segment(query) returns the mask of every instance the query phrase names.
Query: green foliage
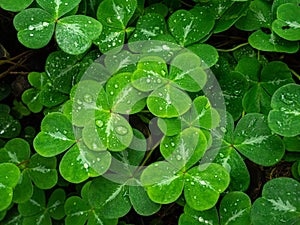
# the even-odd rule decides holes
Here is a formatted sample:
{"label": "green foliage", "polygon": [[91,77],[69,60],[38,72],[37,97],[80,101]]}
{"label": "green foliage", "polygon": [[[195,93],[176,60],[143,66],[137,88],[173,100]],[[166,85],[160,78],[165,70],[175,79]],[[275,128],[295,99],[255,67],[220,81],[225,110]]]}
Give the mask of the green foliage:
{"label": "green foliage", "polygon": [[[297,56],[300,41],[299,0],[250,1],[244,0],[209,1],[205,0],[183,1],[135,0],[30,0],[22,1],[0,0],[1,9],[14,12],[13,22],[19,42],[29,48],[49,51],[43,71],[29,73],[27,77],[30,87],[20,93],[15,93],[16,85],[9,76],[0,83],[0,224],[41,225],[61,224],[72,225],[97,224],[110,225],[140,223],[147,224],[167,224],[163,218],[167,211],[178,213],[178,225],[220,224],[225,225],[295,224],[299,223],[300,137],[300,95]],[[295,179],[284,177],[273,179],[267,182],[256,177],[257,171],[263,170],[265,177],[278,177],[272,170],[284,162],[289,164],[288,169]],[[16,64],[3,57],[0,64]],[[262,196],[257,196],[258,189],[253,190],[256,185],[262,188]]]}

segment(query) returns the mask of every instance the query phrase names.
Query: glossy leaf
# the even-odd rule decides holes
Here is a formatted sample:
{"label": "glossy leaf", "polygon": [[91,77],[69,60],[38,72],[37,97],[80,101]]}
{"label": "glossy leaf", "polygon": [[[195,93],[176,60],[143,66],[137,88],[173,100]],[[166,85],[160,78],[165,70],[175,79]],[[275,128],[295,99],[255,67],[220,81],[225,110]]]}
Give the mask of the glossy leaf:
{"label": "glossy leaf", "polygon": [[300,95],[300,86],[296,84],[287,84],[276,91],[272,97],[271,106],[273,108],[270,112],[268,118],[269,126],[272,131],[283,136],[291,137],[300,134],[299,126],[300,122],[300,101],[299,103]]}
{"label": "glossy leaf", "polygon": [[215,224],[219,224],[218,213],[215,207],[212,208],[208,210],[202,211],[198,211],[191,208],[190,206],[186,205],[185,205],[184,209],[184,213],[182,214],[181,215],[179,219],[178,225],[202,225],[211,224],[211,225]]}
{"label": "glossy leaf", "polygon": [[[299,222],[300,202],[299,196],[300,190],[300,186],[299,182],[293,179],[284,177],[274,179],[268,182],[264,185],[262,193],[262,197],[258,198],[253,204],[251,212],[251,218],[253,225],[262,225],[267,223],[271,223],[275,225],[283,224],[287,223],[296,224]],[[287,190],[283,192],[278,190]]]}
{"label": "glossy leaf", "polygon": [[57,19],[62,16],[69,12],[77,6],[80,2],[80,0],[70,1],[72,0],[63,0],[59,1],[53,0],[48,1],[46,0],[37,0],[37,3],[44,9],[54,17],[54,19]]}
{"label": "glossy leaf", "polygon": [[3,138],[13,138],[18,136],[21,130],[21,126],[20,122],[7,113],[0,112],[0,137]]}
{"label": "glossy leaf", "polygon": [[50,41],[52,37],[54,31],[55,23],[54,19],[51,14],[39,8],[32,8],[19,12],[14,18],[14,25],[18,33],[18,40],[24,45],[29,48],[38,49],[46,46]]}
{"label": "glossy leaf", "polygon": [[30,147],[28,142],[23,139],[19,138],[15,138],[10,140],[9,140],[1,150],[0,148],[0,162],[8,162],[16,164],[16,165],[21,163],[29,159],[30,155]]}
{"label": "glossy leaf", "polygon": [[0,166],[0,175],[1,173],[0,182],[0,194],[1,198],[0,205],[0,211],[2,211],[9,207],[12,201],[13,195],[13,189],[17,184],[20,177],[20,172],[19,168],[15,165],[11,163],[1,163]]}
{"label": "glossy leaf", "polygon": [[246,225],[250,225],[251,223],[250,215],[251,205],[251,201],[249,197],[249,196],[242,192],[230,192],[224,196],[220,204],[220,224],[223,225],[237,225],[241,224]]}
{"label": "glossy leaf", "polygon": [[188,171],[185,177],[185,181],[184,194],[187,204],[194,209],[202,211],[212,208],[217,202],[220,194],[227,188],[230,182],[230,177],[225,168],[217,164],[211,163],[213,164],[203,164],[199,166],[193,168]]}
{"label": "glossy leaf", "polygon": [[83,53],[91,47],[92,41],[96,39],[100,34],[102,30],[102,24],[98,21],[93,18],[82,15],[75,15],[73,16],[69,16],[61,19],[57,22],[56,33],[55,31],[56,40],[59,46],[63,51],[73,55],[78,55]]}
{"label": "glossy leaf", "polygon": [[36,187],[40,188],[41,189],[49,189],[55,186],[57,182],[58,178],[58,175],[56,169],[56,159],[55,157],[49,158],[45,158],[37,154],[36,154],[31,157],[30,162],[28,165],[28,172],[30,177],[34,183]]}
{"label": "glossy leaf", "polygon": [[[268,166],[276,164],[284,155],[284,146],[281,138],[273,134],[269,127],[268,128],[267,119],[264,115],[255,113],[249,113],[244,116],[238,123],[234,132],[234,145],[237,149],[241,153],[254,162],[261,165]],[[272,147],[276,145],[276,148]]]}
{"label": "glossy leaf", "polygon": [[0,7],[5,10],[9,11],[16,12],[20,11],[28,7],[33,1],[33,0],[2,0],[0,2]]}
{"label": "glossy leaf", "polygon": [[211,67],[217,63],[218,59],[219,56],[217,51],[213,46],[206,44],[196,44],[188,46],[189,51],[190,50],[197,55],[198,55],[201,61],[201,67],[204,69]]}
{"label": "glossy leaf", "polygon": [[205,13],[205,10],[200,11],[203,13],[192,13],[188,11],[180,9],[182,10],[178,10],[171,15],[168,20],[168,24],[170,29],[171,34],[174,36],[178,43],[182,46],[186,46],[196,42],[200,40],[207,35],[209,31],[213,28],[214,22],[215,21],[211,20],[209,14]]}
{"label": "glossy leaf", "polygon": [[54,156],[63,152],[69,148],[76,143],[71,122],[67,118],[67,117],[60,113],[55,112],[47,115],[43,120],[41,126],[41,132],[35,137],[34,142],[34,147],[37,152],[41,155],[45,157],[49,157]]}
{"label": "glossy leaf", "polygon": [[292,41],[296,41],[300,40],[300,22],[299,17],[295,16],[300,14],[300,8],[298,4],[288,3],[287,4],[283,4],[278,7],[277,12],[277,19],[273,22],[272,27],[273,30],[281,37],[287,40]]}
{"label": "glossy leaf", "polygon": [[299,49],[299,43],[297,42],[291,42],[281,38],[274,33],[269,34],[265,33],[261,30],[258,30],[251,34],[248,39],[249,43],[252,47],[262,51],[273,52],[279,52],[294,53],[298,51]]}

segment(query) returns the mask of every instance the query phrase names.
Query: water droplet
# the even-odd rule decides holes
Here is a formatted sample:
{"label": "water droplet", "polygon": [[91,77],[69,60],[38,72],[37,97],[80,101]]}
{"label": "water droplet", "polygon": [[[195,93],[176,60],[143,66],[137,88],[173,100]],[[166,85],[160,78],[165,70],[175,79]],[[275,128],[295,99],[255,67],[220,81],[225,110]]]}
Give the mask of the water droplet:
{"label": "water droplet", "polygon": [[112,91],[111,90],[110,95],[113,95],[115,93]]}
{"label": "water droplet", "polygon": [[86,169],[90,166],[86,163],[83,164],[85,165],[83,165],[85,169]]}
{"label": "water droplet", "polygon": [[146,83],[150,83],[152,81],[150,79],[146,79]]}
{"label": "water droplet", "polygon": [[221,131],[225,133],[226,131],[227,133],[227,129],[224,127],[220,127]]}
{"label": "water droplet", "polygon": [[157,83],[160,84],[162,82],[161,79],[157,79]]}
{"label": "water droplet", "polygon": [[93,100],[92,96],[90,94],[86,94],[85,96],[84,94],[84,101],[88,103],[91,103]]}
{"label": "water droplet", "polygon": [[78,98],[77,103],[78,105],[82,105],[82,101],[79,99]]}
{"label": "water droplet", "polygon": [[107,23],[112,23],[112,21],[110,17],[107,17],[106,21],[107,19]]}
{"label": "water droplet", "polygon": [[100,128],[103,127],[104,124],[102,120],[96,120],[96,126]]}
{"label": "water droplet", "polygon": [[115,128],[116,133],[120,135],[126,135],[128,133],[128,129],[126,127],[122,126],[119,126]]}
{"label": "water droplet", "polygon": [[168,148],[170,146],[167,144],[165,144],[165,147]]}
{"label": "water droplet", "polygon": [[181,160],[182,159],[181,155],[177,155],[176,158],[177,160]]}
{"label": "water droplet", "polygon": [[114,87],[115,88],[117,89],[119,87],[118,84],[115,84]]}
{"label": "water droplet", "polygon": [[97,161],[99,162],[101,159],[100,158],[96,158]]}
{"label": "water droplet", "polygon": [[30,35],[30,37],[33,37],[34,36],[31,32]]}
{"label": "water droplet", "polygon": [[174,147],[175,145],[175,143],[173,142],[171,142],[171,146]]}

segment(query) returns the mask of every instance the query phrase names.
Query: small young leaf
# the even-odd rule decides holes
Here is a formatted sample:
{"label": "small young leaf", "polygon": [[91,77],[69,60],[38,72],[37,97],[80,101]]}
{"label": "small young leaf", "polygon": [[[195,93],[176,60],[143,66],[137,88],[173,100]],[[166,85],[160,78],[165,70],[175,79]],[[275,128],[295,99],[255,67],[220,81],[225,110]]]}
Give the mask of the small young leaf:
{"label": "small young leaf", "polygon": [[288,84],[283,86],[276,91],[272,97],[271,106],[274,109],[270,111],[268,118],[269,127],[270,127],[272,131],[283,136],[292,137],[300,134],[300,93],[300,86],[296,84]]}
{"label": "small young leaf", "polygon": [[[258,198],[253,204],[251,211],[251,220],[254,225],[260,225],[269,224],[280,225],[288,223],[295,224],[299,223],[300,204],[299,206],[300,198],[300,183],[294,179],[290,178],[282,177],[284,178],[278,178],[271,180],[264,185],[262,193],[262,197]],[[287,190],[283,191],[280,190]]]}
{"label": "small young leaf", "polygon": [[230,192],[224,196],[220,204],[220,224],[223,225],[239,225],[241,224],[246,225],[250,225],[251,223],[250,217],[251,201],[249,197],[249,196],[242,192]]}
{"label": "small young leaf", "polygon": [[61,220],[65,215],[64,206],[66,195],[64,190],[62,189],[58,189],[54,190],[49,198],[47,205],[47,208],[50,215],[53,219],[57,220]]}
{"label": "small young leaf", "polygon": [[70,16],[63,18],[58,21],[55,34],[57,42],[60,48],[65,52],[69,54],[76,55],[83,53],[91,47],[92,41],[96,39],[100,34],[102,30],[102,24],[98,21],[93,18],[82,15],[73,15],[75,16]]}
{"label": "small young leaf", "polygon": [[4,112],[0,112],[0,138],[12,138],[17,137],[20,133],[21,129],[21,125],[19,121],[15,119],[10,115],[9,114]]}
{"label": "small young leaf", "polygon": [[38,49],[46,46],[50,41],[54,32],[55,22],[53,18],[49,13],[42,9],[38,8],[32,8],[19,12],[14,18],[14,25],[18,33],[18,40],[24,45],[29,48]]}

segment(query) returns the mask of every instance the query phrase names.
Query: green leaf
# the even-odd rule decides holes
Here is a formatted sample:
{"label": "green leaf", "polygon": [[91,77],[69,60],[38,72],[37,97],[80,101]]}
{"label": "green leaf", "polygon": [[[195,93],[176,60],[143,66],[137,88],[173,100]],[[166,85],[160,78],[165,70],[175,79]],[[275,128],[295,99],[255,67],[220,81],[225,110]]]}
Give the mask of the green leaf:
{"label": "green leaf", "polygon": [[55,157],[49,158],[45,158],[37,154],[34,154],[31,158],[28,167],[28,172],[30,177],[36,186],[37,187],[41,189],[49,189],[55,186],[57,182],[58,179],[58,175],[56,169],[56,159]]}
{"label": "green leaf", "polygon": [[162,86],[156,89],[148,96],[147,101],[147,105],[149,109],[149,111],[154,115],[163,118],[168,118],[177,117],[183,114],[189,110],[191,106],[192,103],[190,98],[187,93],[178,88],[171,84],[167,84],[164,86]]}
{"label": "green leaf", "polygon": [[59,0],[61,1],[53,0],[37,0],[37,3],[44,9],[53,16],[55,20],[56,20],[62,16],[69,12],[77,6],[80,2],[80,0],[70,1],[72,0]]}
{"label": "green leaf", "polygon": [[33,185],[31,180],[29,176],[28,170],[23,170],[23,172],[21,173],[19,181],[17,185],[15,186],[13,194],[13,202],[18,203],[23,203],[29,200],[31,197],[33,193]]}
{"label": "green leaf", "polygon": [[168,21],[168,25],[171,33],[177,41],[181,46],[186,46],[199,41],[208,34],[213,27],[214,26],[214,22],[211,17],[205,10],[201,10],[201,13],[194,13],[181,9],[175,12],[169,17]]}
{"label": "green leaf", "polygon": [[136,212],[140,215],[144,216],[148,216],[152,215],[157,212],[158,212],[160,208],[160,204],[155,203],[150,200],[144,187],[140,186],[129,186],[129,197],[133,207]]}
{"label": "green leaf", "polygon": [[279,6],[277,10],[277,18],[272,24],[272,29],[281,37],[287,40],[292,41],[296,41],[300,40],[300,22],[299,17],[295,16],[300,14],[300,8],[298,4],[288,3]]}
{"label": "green leaf", "polygon": [[60,173],[64,179],[70,182],[75,183],[80,183],[84,181],[90,177],[96,177],[105,173],[108,169],[110,165],[111,159],[111,154],[107,151],[102,151],[98,152],[89,150],[84,144],[74,145],[69,151],[65,153],[61,161],[59,168]]}
{"label": "green leaf", "polygon": [[0,148],[0,162],[8,162],[16,164],[16,165],[21,163],[29,159],[30,155],[30,147],[28,142],[23,139],[19,138],[15,138],[10,140],[9,140],[1,150]]}
{"label": "green leaf", "polygon": [[57,189],[55,190],[54,190],[49,198],[47,205],[47,208],[49,213],[52,218],[56,220],[60,220],[65,216],[64,205],[66,197],[66,194],[64,190],[62,189]]}
{"label": "green leaf", "polygon": [[14,119],[12,116],[6,113],[0,112],[0,138],[13,138],[18,136],[21,130],[21,125],[19,121]]}
{"label": "green leaf", "polygon": [[196,92],[201,90],[205,84],[207,79],[207,76],[205,71],[200,67],[201,65],[201,58],[199,58],[196,54],[189,52],[191,53],[183,53],[176,56],[171,62],[170,71],[169,75],[170,79],[174,81],[178,86],[184,90],[192,92]]}
{"label": "green leaf", "polygon": [[105,94],[104,89],[101,83],[91,80],[83,80],[73,87],[71,91],[70,95],[72,106],[72,123],[77,126],[81,127],[89,123],[95,117],[95,113],[97,109],[108,109],[106,93]]}
{"label": "green leaf", "polygon": [[284,137],[283,139],[285,146],[286,150],[292,152],[300,152],[300,136],[298,135],[299,136],[291,137]]}
{"label": "green leaf", "polygon": [[215,33],[219,33],[224,31],[230,28],[238,19],[244,15],[245,11],[249,8],[250,2],[248,1],[244,2],[234,2],[222,15],[216,23],[213,32]]}
{"label": "green leaf", "polygon": [[276,91],[272,97],[271,106],[273,108],[270,112],[268,118],[269,127],[270,127],[272,131],[283,136],[292,137],[300,134],[300,128],[299,130],[300,120],[300,100],[299,102],[300,96],[300,86],[297,84],[288,84],[283,86]]}
{"label": "green leaf", "polygon": [[[251,218],[253,225],[258,225],[269,224],[280,225],[288,223],[295,224],[299,223],[300,205],[300,198],[299,200],[300,192],[300,186],[299,182],[293,179],[284,177],[282,178],[278,178],[271,180],[264,185],[262,193],[262,197],[258,198],[253,204],[251,212]],[[280,190],[287,190],[283,191]]]}
{"label": "green leaf", "polygon": [[34,0],[1,0],[0,3],[0,7],[5,10],[9,11],[16,12],[20,11],[28,7],[33,1]]}
{"label": "green leaf", "polygon": [[[280,137],[274,135],[268,126],[266,116],[256,113],[248,113],[241,119],[239,121],[234,132],[234,145],[238,151],[254,162],[260,165],[269,166],[276,164],[283,157],[284,153],[284,145]],[[276,148],[273,147],[276,146]]]}
{"label": "green leaf", "polygon": [[223,94],[226,106],[226,110],[233,116],[234,120],[237,120],[241,115],[243,110],[242,107],[242,99],[245,93],[248,88],[248,83],[245,77],[240,73],[236,71],[233,71],[228,74],[224,74],[220,77],[219,81]]}
{"label": "green leaf", "polygon": [[53,18],[49,13],[42,9],[38,8],[31,8],[22,11],[15,16],[13,21],[15,27],[18,32],[18,40],[24,45],[29,48],[38,49],[46,46],[50,41],[54,32],[55,22]]}
{"label": "green leaf", "polygon": [[210,68],[211,67],[217,63],[219,56],[217,51],[216,48],[208,44],[195,44],[187,47],[188,49],[197,55],[198,55],[201,61],[201,67],[204,69]]}
{"label": "green leaf", "polygon": [[153,90],[159,87],[160,87],[166,82],[164,78],[165,78],[168,72],[167,66],[165,62],[162,58],[155,56],[149,56],[141,59],[139,61],[137,65],[137,69],[134,72],[132,76],[132,83],[134,87],[144,92],[152,91]]}
{"label": "green leaf", "polygon": [[223,225],[237,225],[241,224],[246,225],[250,225],[251,223],[250,217],[251,201],[249,197],[249,196],[242,192],[230,192],[224,196],[220,204],[220,224]]}
{"label": "green leaf", "polygon": [[63,152],[69,148],[76,143],[71,122],[67,118],[67,117],[60,113],[54,112],[46,115],[42,121],[41,126],[41,131],[35,138],[33,144],[36,151],[41,155],[45,157],[49,157],[57,155]]}
{"label": "green leaf", "polygon": [[154,13],[149,13],[142,16],[140,16],[136,24],[136,27],[128,42],[129,42],[129,49],[135,52],[139,52],[143,48],[142,47],[145,42],[139,42],[141,41],[150,40],[154,40],[160,35],[164,34],[166,29],[166,25],[165,20],[161,15]]}
{"label": "green leaf", "polygon": [[148,195],[151,200],[157,203],[164,204],[172,203],[177,200],[180,196],[183,190],[184,184],[184,180],[182,175],[177,174],[178,169],[173,167],[169,162],[160,161],[149,165],[143,172],[141,176],[141,181],[143,185],[146,189]]}
{"label": "green leaf", "polygon": [[146,14],[151,13],[156,13],[162,15],[164,17],[166,17],[167,16],[169,11],[168,7],[164,4],[160,2],[161,3],[155,3],[150,5],[144,9],[144,13]]}
{"label": "green leaf", "polygon": [[116,218],[121,217],[125,215],[130,211],[131,205],[128,193],[129,192],[128,188],[125,184],[121,184],[113,182],[102,177],[94,179],[91,184],[89,188],[88,198],[91,205],[93,207],[100,209],[106,218]]}
{"label": "green leaf", "polygon": [[134,114],[140,111],[145,107],[147,94],[139,91],[133,87],[131,81],[132,73],[121,73],[115,75],[109,79],[106,85],[106,91],[108,94],[108,99],[110,103],[112,111],[117,113],[126,114]]}
{"label": "green leaf", "polygon": [[100,4],[97,11],[97,17],[100,22],[104,25],[108,27],[123,29],[123,30],[126,28],[127,24],[134,13],[137,6],[137,1],[135,0],[129,0],[125,2],[121,0],[105,0],[100,3]]}
{"label": "green leaf", "polygon": [[208,210],[202,211],[197,211],[193,209],[188,205],[186,204],[184,208],[184,213],[180,216],[178,225],[207,225],[219,224],[218,213],[215,207],[212,208]]}
{"label": "green leaf", "polygon": [[17,184],[19,180],[20,176],[20,172],[19,168],[15,165],[11,163],[1,163],[0,166],[0,175],[1,173],[0,182],[0,197],[1,201],[0,202],[0,211],[2,211],[9,207],[12,201],[13,195],[13,189]]}
{"label": "green leaf", "polygon": [[270,28],[273,20],[272,15],[271,9],[272,7],[270,3],[262,0],[253,0],[255,1],[251,1],[249,8],[246,15],[240,18],[235,25],[236,25],[237,28],[242,30],[249,31],[257,30],[262,27],[266,28]]}
{"label": "green leaf", "polygon": [[162,140],[160,146],[160,150],[164,158],[172,164],[176,168],[180,171],[183,167],[187,169],[192,166],[199,161],[204,154],[207,147],[207,143],[206,138],[202,131],[199,129],[191,127],[186,129],[182,131],[179,135],[170,137],[166,135]]}
{"label": "green leaf", "polygon": [[36,113],[40,112],[43,108],[43,106],[40,101],[39,98],[40,91],[36,89],[32,88],[31,89],[27,89],[27,90],[23,92],[22,96],[22,100],[27,106],[31,112]]}
{"label": "green leaf", "polygon": [[60,19],[57,23],[56,32],[55,31],[56,40],[60,48],[65,52],[69,54],[76,55],[83,53],[91,47],[92,41],[96,39],[100,34],[102,30],[102,24],[98,21],[93,18],[87,16],[81,15],[76,15],[70,16]]}
{"label": "green leaf", "polygon": [[185,176],[185,180],[184,195],[187,203],[191,208],[202,211],[212,208],[217,202],[220,194],[227,188],[230,182],[230,177],[228,173],[225,168],[218,164],[213,163],[209,164],[203,164],[199,166],[193,168],[189,170]]}
{"label": "green leaf", "polygon": [[248,39],[249,43],[252,47],[262,51],[273,52],[277,52],[294,53],[298,51],[299,49],[299,43],[297,42],[291,42],[281,38],[277,35],[274,33],[270,33],[272,34],[264,33],[262,30],[258,30],[256,31],[250,35]]}

